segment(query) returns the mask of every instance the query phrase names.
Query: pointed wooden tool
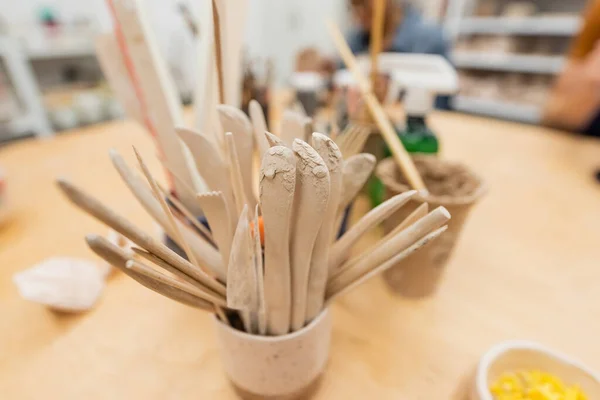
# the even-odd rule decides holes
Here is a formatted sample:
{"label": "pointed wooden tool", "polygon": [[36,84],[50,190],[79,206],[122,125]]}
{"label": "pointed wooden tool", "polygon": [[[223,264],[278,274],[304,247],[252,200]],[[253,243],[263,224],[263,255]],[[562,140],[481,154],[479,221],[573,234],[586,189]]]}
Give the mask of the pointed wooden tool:
{"label": "pointed wooden tool", "polygon": [[343,168],[343,175],[342,192],[338,211],[342,213],[355,197],[371,175],[376,163],[376,159],[372,154],[362,153],[352,156],[345,160]]}
{"label": "pointed wooden tool", "polygon": [[330,184],[329,200],[322,216],[322,224],[315,243],[312,254],[308,287],[307,302],[305,319],[305,323],[309,322],[319,314],[322,309],[324,298],[327,279],[330,253],[331,239],[334,234],[334,225],[337,213],[342,181],[342,167],[343,161],[342,156],[336,144],[326,136],[315,132],[312,136],[314,148],[321,157],[325,163],[329,172]]}
{"label": "pointed wooden tool", "polygon": [[[330,190],[330,182],[328,169],[323,160],[315,150],[305,142],[299,139],[295,139],[292,145],[296,158],[296,190],[294,202],[294,213],[292,225],[291,248],[292,296],[292,330],[298,330],[304,326],[306,312],[308,288],[308,282],[310,273],[311,259],[315,242],[323,220],[323,211],[327,209]],[[322,275],[317,271],[317,275]]]}
{"label": "pointed wooden tool", "polygon": [[250,208],[251,215],[257,202],[254,194],[253,185],[253,129],[250,121],[244,112],[239,109],[229,105],[219,105],[217,107],[223,131],[232,133],[238,157],[243,187],[246,199]]}
{"label": "pointed wooden tool", "polygon": [[248,200],[247,200],[243,185],[243,180],[239,158],[233,134],[230,132],[225,133],[225,139],[228,161],[230,172],[230,178],[232,185],[235,202],[236,205],[237,215],[239,215],[243,209],[244,205],[248,204]]}
{"label": "pointed wooden tool", "polygon": [[127,238],[136,244],[159,257],[189,276],[202,283],[216,293],[225,294],[226,290],[224,285],[206,274],[200,269],[179,256],[175,253],[124,218],[113,211],[91,196],[82,191],[69,182],[63,179],[57,179],[58,186],[71,202],[84,211],[102,222]]}
{"label": "pointed wooden tool", "polygon": [[257,204],[255,211],[253,225],[254,253],[254,258],[257,281],[257,289],[258,309],[257,313],[258,331],[259,335],[266,335],[267,331],[267,325],[264,286],[264,277],[263,260],[260,228],[258,216],[259,216],[259,207]]}
{"label": "pointed wooden tool", "polygon": [[331,250],[329,262],[330,270],[335,270],[348,255],[353,245],[369,230],[376,226],[395,212],[418,193],[415,191],[410,191],[394,196],[370,211],[362,218],[334,244]]}
{"label": "pointed wooden tool", "polygon": [[261,106],[259,102],[253,99],[249,102],[249,112],[251,120],[253,127],[254,138],[259,154],[261,160],[264,155],[270,146],[265,137],[265,133],[268,129],[267,123]]}
{"label": "pointed wooden tool", "polygon": [[265,131],[265,137],[270,147],[279,146],[290,147],[285,144],[280,138],[273,134],[267,131]]}
{"label": "pointed wooden tool", "polygon": [[264,283],[268,330],[269,334],[281,335],[289,332],[291,317],[291,281],[290,258],[290,235],[294,196],[296,184],[296,163],[292,150],[282,146],[276,146],[269,149],[262,160],[260,183],[260,200],[265,234],[264,243]]}
{"label": "pointed wooden tool", "polygon": [[311,123],[311,119],[296,112],[289,110],[285,110],[282,119],[280,135],[281,140],[288,146],[291,146],[295,139],[299,139],[305,141],[309,140],[309,136],[312,130]]}
{"label": "pointed wooden tool", "polygon": [[[236,225],[234,220],[229,216],[223,196],[221,192],[206,192],[198,195],[198,201],[203,209],[223,260],[229,260],[232,241]],[[227,266],[225,262],[225,271],[227,274]]]}

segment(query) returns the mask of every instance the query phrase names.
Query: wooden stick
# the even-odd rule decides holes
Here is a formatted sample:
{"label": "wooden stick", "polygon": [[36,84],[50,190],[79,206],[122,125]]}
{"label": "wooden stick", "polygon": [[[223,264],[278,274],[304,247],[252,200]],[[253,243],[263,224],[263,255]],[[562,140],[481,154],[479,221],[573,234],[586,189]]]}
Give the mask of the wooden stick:
{"label": "wooden stick", "polygon": [[295,139],[300,139],[304,141],[310,140],[307,135],[310,135],[310,125],[311,119],[291,110],[285,110],[282,119],[280,135],[281,140],[288,146],[291,146]]}
{"label": "wooden stick", "polygon": [[269,334],[280,335],[289,333],[291,310],[291,280],[290,257],[290,236],[294,197],[296,182],[296,163],[292,150],[282,146],[276,146],[269,149],[262,160],[260,180],[260,202],[262,210],[265,238],[264,283],[268,330]]}
{"label": "wooden stick", "polygon": [[[177,225],[174,217],[169,207],[164,199],[156,182],[136,148],[133,147],[134,152],[144,176],[145,176],[153,192],[156,199],[159,203],[163,212],[166,216],[169,224],[174,234],[177,241],[181,243],[184,252],[191,263],[202,269],[204,269],[197,260],[188,243],[183,237]],[[208,275],[211,271],[204,271]]]}
{"label": "wooden stick", "polygon": [[104,238],[97,235],[86,235],[86,241],[91,250],[110,264],[117,268],[136,281],[146,287],[164,296],[183,304],[211,312],[215,312],[215,308],[212,303],[183,291],[156,281],[126,268],[126,263],[130,259],[129,255],[117,246],[114,245]]}
{"label": "wooden stick", "polygon": [[371,27],[370,53],[371,63],[371,84],[374,88],[378,78],[378,56],[382,49],[384,25],[384,17],[386,4],[385,0],[375,0],[373,6],[373,11]]}
{"label": "wooden stick", "polygon": [[284,146],[289,148],[280,138],[273,134],[267,131],[265,131],[265,137],[270,147],[279,146]]}
{"label": "wooden stick", "polygon": [[249,204],[245,194],[242,181],[243,180],[240,165],[238,154],[232,132],[227,132],[225,135],[225,140],[230,169],[230,174],[237,211],[239,216],[245,204]]}
{"label": "wooden stick", "polygon": [[225,295],[226,291],[224,285],[206,274],[201,270],[169,249],[164,245],[157,241],[123,217],[117,214],[113,211],[94,198],[88,195],[64,179],[59,179],[57,182],[59,187],[71,202],[87,213],[91,215],[116,231],[129,239],[134,243],[159,257],[175,267],[182,272],[202,283],[215,292]]}
{"label": "wooden stick", "polygon": [[[119,154],[115,150],[111,150],[109,153],[114,166],[127,186],[147,212],[156,220],[170,237],[176,238],[167,219],[166,215],[162,212],[159,204],[152,193],[147,186],[127,165]],[[198,260],[201,260],[220,280],[224,281],[226,276],[223,267],[223,262],[218,253],[213,246],[183,224],[177,221],[183,236],[187,240]]]}
{"label": "wooden stick", "polygon": [[213,31],[213,34],[215,46],[215,54],[217,69],[218,88],[219,98],[219,103],[221,104],[225,102],[224,82],[223,53],[222,49],[221,30],[221,24],[216,0],[212,0]]}
{"label": "wooden stick", "polygon": [[337,49],[346,65],[353,75],[358,85],[364,100],[372,115],[386,143],[390,149],[395,160],[410,184],[413,188],[426,194],[426,188],[421,177],[408,153],[401,143],[393,127],[381,105],[373,93],[368,81],[365,80],[353,54],[338,27],[333,22],[328,22],[328,27]]}
{"label": "wooden stick", "polygon": [[339,296],[362,284],[371,278],[396,265],[401,261],[442,234],[448,227],[446,225],[428,234],[406,249],[400,252],[385,262],[371,269],[363,275],[342,287],[338,288],[337,291],[329,292],[328,291],[326,303],[329,303]]}
{"label": "wooden stick", "polygon": [[316,132],[312,136],[314,148],[323,160],[329,172],[330,184],[329,200],[322,216],[322,224],[318,233],[311,257],[310,272],[308,283],[308,289],[305,319],[305,323],[308,323],[321,312],[324,301],[325,289],[328,276],[331,240],[335,229],[334,224],[336,218],[341,189],[342,179],[342,171],[343,159],[338,147],[331,139],[324,135]]}
{"label": "wooden stick", "polygon": [[391,258],[396,254],[405,250],[415,243],[421,238],[445,224],[450,218],[449,212],[443,207],[439,207],[427,215],[405,230],[397,234],[394,238],[383,244],[373,251],[369,257],[365,257],[353,265],[345,264],[341,267],[342,272],[332,278],[328,284],[327,291],[327,297],[330,297],[350,284],[354,281]]}
{"label": "wooden stick", "polygon": [[259,335],[266,335],[267,331],[267,319],[265,299],[264,279],[263,258],[262,254],[261,237],[260,227],[258,218],[259,214],[259,205],[256,205],[253,224],[254,254],[255,270],[256,268],[257,288],[258,309],[257,313],[258,331]]}
{"label": "wooden stick", "polygon": [[[198,200],[204,212],[215,238],[223,260],[229,260],[232,241],[236,225],[234,220],[229,216],[223,196],[221,192],[209,192],[198,195]],[[227,274],[227,261],[224,265]]]}
{"label": "wooden stick", "polygon": [[394,196],[370,211],[362,218],[334,244],[331,250],[329,261],[329,266],[330,270],[334,270],[338,268],[341,263],[348,255],[353,245],[368,231],[390,216],[418,193],[415,191],[410,191]]}
{"label": "wooden stick", "polygon": [[291,248],[292,294],[292,331],[298,330],[304,326],[306,313],[309,277],[310,273],[311,259],[317,236],[323,221],[323,210],[326,210],[330,192],[330,182],[329,173],[324,161],[314,149],[305,142],[299,139],[295,139],[292,145],[296,158],[296,189],[294,203],[294,213],[292,225]]}
{"label": "wooden stick", "polygon": [[345,160],[342,172],[342,192],[338,209],[338,212],[344,212],[347,207],[356,196],[371,175],[376,163],[376,159],[373,155],[365,153],[360,153]]}
{"label": "wooden stick", "polygon": [[246,201],[250,208],[250,214],[252,214],[257,201],[254,194],[253,185],[253,145],[252,124],[244,112],[237,108],[227,105],[219,105],[217,108],[219,113],[220,119],[224,132],[231,132],[235,143],[236,151],[238,157],[243,189],[245,194]]}
{"label": "wooden stick", "polygon": [[268,129],[264,113],[261,106],[259,102],[253,99],[249,102],[249,112],[251,120],[253,127],[254,139],[256,143],[260,158],[262,161],[262,158],[270,146],[265,136],[265,133]]}

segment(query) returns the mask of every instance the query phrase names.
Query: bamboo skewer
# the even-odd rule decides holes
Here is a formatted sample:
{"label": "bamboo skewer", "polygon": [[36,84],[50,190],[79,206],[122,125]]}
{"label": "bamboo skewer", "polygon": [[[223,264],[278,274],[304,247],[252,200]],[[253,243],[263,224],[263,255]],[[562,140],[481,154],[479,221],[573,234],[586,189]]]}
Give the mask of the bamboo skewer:
{"label": "bamboo skewer", "polygon": [[59,179],[57,182],[59,187],[71,202],[80,208],[127,238],[139,246],[151,252],[187,275],[199,281],[217,293],[225,295],[226,291],[223,284],[215,280],[190,263],[173,252],[164,245],[151,237],[124,218],[114,212],[92,197],[86,194],[64,179]]}
{"label": "bamboo skewer", "polygon": [[329,266],[330,270],[335,270],[340,265],[342,261],[347,255],[353,245],[369,230],[391,215],[418,193],[415,191],[410,191],[397,195],[376,207],[369,212],[347,232],[332,246],[329,262]]}
{"label": "bamboo skewer", "polygon": [[317,236],[323,221],[322,213],[327,207],[330,191],[330,181],[328,169],[324,162],[317,152],[305,142],[295,138],[292,146],[296,159],[296,185],[290,254],[292,275],[292,329],[297,330],[304,326],[306,311],[311,261],[311,257]]}
{"label": "bamboo skewer", "polygon": [[424,236],[444,225],[450,218],[449,212],[443,207],[439,207],[427,215],[408,228],[400,232],[393,238],[377,247],[370,255],[359,260],[353,265],[346,263],[340,268],[340,272],[332,278],[327,287],[327,296],[330,297],[372,269],[382,264],[391,258],[396,254],[405,250]]}
{"label": "bamboo skewer", "polygon": [[338,147],[333,141],[324,135],[316,132],[312,135],[314,148],[323,160],[329,172],[330,189],[328,202],[326,207],[322,216],[322,224],[319,230],[313,250],[311,258],[306,310],[305,319],[305,323],[309,322],[318,315],[322,308],[324,300],[324,296],[329,269],[329,264],[331,239],[334,234],[335,223],[340,195],[342,180],[342,167],[343,159]]}
{"label": "bamboo skewer", "polygon": [[365,102],[395,160],[402,171],[413,188],[422,192],[427,190],[424,183],[409,155],[406,150],[402,145],[393,127],[381,105],[373,93],[368,81],[363,76],[352,52],[339,29],[335,24],[329,22],[328,27],[334,43],[344,62],[353,75]]}
{"label": "bamboo skewer", "polygon": [[126,265],[130,258],[122,249],[100,236],[96,235],[86,235],[86,241],[91,250],[110,264],[117,268],[144,286],[166,297],[186,305],[205,310],[210,312],[214,312],[215,308],[213,304],[201,298],[151,279],[127,268]]}
{"label": "bamboo skewer", "polygon": [[326,302],[329,303],[339,296],[366,282],[369,279],[396,265],[401,261],[442,234],[448,227],[446,225],[428,234],[406,249],[400,252],[385,262],[369,270],[368,272],[352,281],[344,286],[338,288],[334,291],[328,292]]}
{"label": "bamboo skewer", "polygon": [[270,149],[263,158],[261,167],[260,184],[260,201],[262,212],[265,236],[264,241],[265,250],[264,259],[264,283],[268,330],[270,334],[280,335],[288,333],[290,326],[291,306],[290,236],[293,204],[295,190],[296,164],[293,152],[288,148],[281,146],[277,146]]}

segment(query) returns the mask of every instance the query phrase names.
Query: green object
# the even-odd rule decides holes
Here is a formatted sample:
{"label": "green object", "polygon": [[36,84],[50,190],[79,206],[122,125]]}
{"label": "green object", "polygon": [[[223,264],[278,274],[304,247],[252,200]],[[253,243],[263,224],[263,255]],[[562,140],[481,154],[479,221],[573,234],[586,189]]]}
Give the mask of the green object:
{"label": "green object", "polygon": [[[419,117],[407,116],[406,129],[402,131],[397,130],[398,135],[403,145],[409,153],[416,153],[437,154],[439,150],[439,142],[433,131],[426,125],[426,121],[424,117]],[[377,177],[373,176],[368,183],[368,191],[372,208],[376,207],[384,201],[385,189],[384,185]],[[384,144],[384,159],[392,155],[388,147]]]}

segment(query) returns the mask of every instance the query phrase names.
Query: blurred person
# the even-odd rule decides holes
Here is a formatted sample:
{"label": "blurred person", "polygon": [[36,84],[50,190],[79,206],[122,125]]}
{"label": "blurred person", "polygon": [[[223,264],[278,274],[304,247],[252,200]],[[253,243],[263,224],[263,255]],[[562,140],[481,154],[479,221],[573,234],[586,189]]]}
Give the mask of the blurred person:
{"label": "blurred person", "polygon": [[544,110],[544,123],[550,126],[600,137],[600,0],[591,0],[585,14],[583,27],[573,42],[568,62],[555,83]]}

